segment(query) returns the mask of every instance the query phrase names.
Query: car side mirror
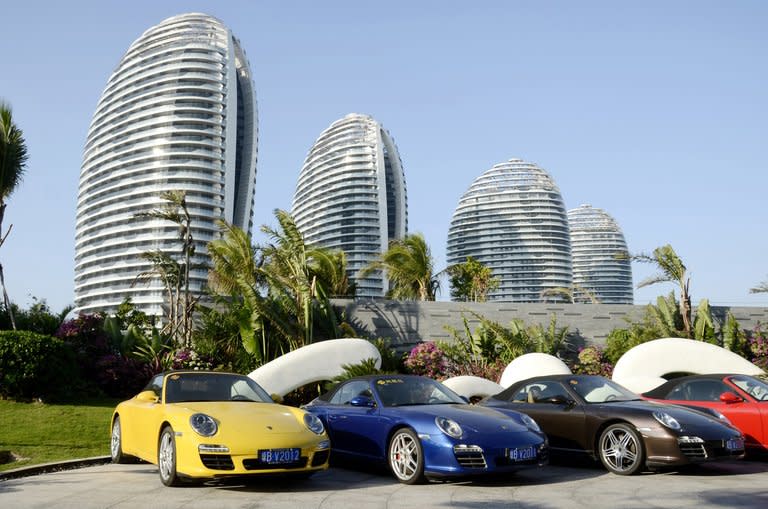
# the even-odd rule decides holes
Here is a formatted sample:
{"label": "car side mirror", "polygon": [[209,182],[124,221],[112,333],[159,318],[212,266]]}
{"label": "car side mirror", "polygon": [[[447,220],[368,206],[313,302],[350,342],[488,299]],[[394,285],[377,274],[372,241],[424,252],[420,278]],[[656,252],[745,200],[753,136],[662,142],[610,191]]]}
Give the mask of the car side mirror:
{"label": "car side mirror", "polygon": [[141,402],[148,403],[158,403],[159,399],[154,391],[150,390],[146,390],[141,392],[136,396],[136,400]]}
{"label": "car side mirror", "polygon": [[369,397],[365,396],[356,396],[350,400],[349,405],[357,407],[374,407],[375,403],[373,399]]}
{"label": "car side mirror", "polygon": [[283,399],[279,394],[273,393],[269,395],[273,401],[274,402],[278,404],[282,404],[283,403]]}
{"label": "car side mirror", "polygon": [[719,396],[719,400],[724,403],[729,404],[737,403],[743,401],[743,399],[734,393],[729,391],[725,391]]}

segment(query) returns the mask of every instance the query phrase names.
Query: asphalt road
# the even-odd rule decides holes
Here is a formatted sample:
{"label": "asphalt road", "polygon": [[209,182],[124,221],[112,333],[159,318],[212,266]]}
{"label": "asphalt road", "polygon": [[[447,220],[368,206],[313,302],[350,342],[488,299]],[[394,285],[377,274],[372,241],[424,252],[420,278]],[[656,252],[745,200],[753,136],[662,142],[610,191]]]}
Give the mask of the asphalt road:
{"label": "asphalt road", "polygon": [[768,508],[768,461],[736,461],[701,466],[682,472],[651,473],[630,477],[617,476],[591,464],[572,466],[560,463],[535,470],[522,471],[505,479],[480,479],[457,482],[435,482],[424,485],[410,486],[399,484],[385,472],[335,468],[319,473],[307,480],[267,478],[247,482],[211,482],[201,485],[167,489],[160,483],[156,466],[147,464],[123,465],[109,464],[0,481],[0,508],[182,508],[326,508],[337,509],[400,508],[525,508],[676,508]]}

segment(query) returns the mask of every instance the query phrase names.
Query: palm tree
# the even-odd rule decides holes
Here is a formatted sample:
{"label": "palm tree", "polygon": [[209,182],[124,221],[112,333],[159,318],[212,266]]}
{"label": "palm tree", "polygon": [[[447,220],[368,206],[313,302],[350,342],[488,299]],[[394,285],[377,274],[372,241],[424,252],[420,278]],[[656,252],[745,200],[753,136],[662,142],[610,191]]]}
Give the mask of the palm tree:
{"label": "palm tree", "polygon": [[644,254],[631,255],[631,259],[638,262],[655,264],[661,272],[638,283],[639,288],[662,282],[672,282],[677,284],[680,290],[680,313],[682,317],[685,336],[690,339],[693,333],[691,319],[691,298],[689,293],[690,279],[685,266],[670,244],[655,248],[652,255]]}
{"label": "palm tree", "polygon": [[[11,107],[4,102],[0,102],[0,246],[2,246],[11,230],[12,224],[4,234],[2,226],[6,205],[6,201],[20,183],[24,174],[28,157],[27,149],[22,130],[13,122]],[[11,323],[14,330],[16,326],[9,298],[5,286],[3,268],[0,262],[0,285],[2,286],[4,307],[8,310]]]}
{"label": "palm tree", "polygon": [[[291,350],[313,342],[317,338],[341,337],[341,330],[329,299],[330,295],[351,295],[352,288],[346,275],[346,258],[343,253],[313,246],[307,246],[291,215],[283,210],[276,210],[275,214],[279,224],[278,228],[263,226],[262,231],[269,235],[271,242],[264,246],[253,246],[248,236],[243,230],[225,222],[219,222],[224,238],[209,243],[208,249],[214,265],[208,276],[212,290],[226,294],[242,305],[238,319],[244,348],[261,362],[266,361],[285,350]],[[280,338],[279,342],[270,341],[270,336]]]}
{"label": "palm tree", "polygon": [[195,245],[191,230],[191,218],[186,201],[186,191],[181,190],[163,191],[159,197],[166,202],[162,206],[149,211],[135,214],[134,218],[162,219],[175,223],[178,227],[179,234],[182,250],[183,262],[179,263],[171,258],[169,254],[158,251],[154,251],[142,253],[143,258],[153,263],[153,269],[139,275],[136,279],[145,279],[150,276],[157,276],[162,279],[169,297],[169,329],[174,336],[180,335],[183,346],[190,347],[193,327],[193,315],[198,299],[193,296],[190,290],[190,272],[192,268],[191,262],[195,252]]}
{"label": "palm tree", "polygon": [[749,292],[752,293],[768,293],[768,281],[762,281],[758,286],[751,288],[750,288]]}
{"label": "palm tree", "polygon": [[485,302],[489,293],[498,288],[500,284],[499,278],[494,277],[491,269],[468,255],[465,262],[454,264],[445,270],[450,277],[451,293],[453,298],[460,301]]}
{"label": "palm tree", "polygon": [[387,296],[396,299],[428,301],[434,301],[436,293],[439,289],[439,281],[433,270],[433,261],[430,250],[421,234],[406,235],[403,239],[392,240],[389,245],[389,249],[360,271],[360,277],[364,277],[377,270],[383,270],[386,274],[390,284],[390,289]]}

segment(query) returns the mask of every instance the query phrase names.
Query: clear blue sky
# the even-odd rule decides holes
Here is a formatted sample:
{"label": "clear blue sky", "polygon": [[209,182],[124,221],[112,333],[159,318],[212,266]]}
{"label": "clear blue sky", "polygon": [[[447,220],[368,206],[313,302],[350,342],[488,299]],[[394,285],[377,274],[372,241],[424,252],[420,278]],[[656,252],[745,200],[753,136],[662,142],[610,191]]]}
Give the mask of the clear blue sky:
{"label": "clear blue sky", "polygon": [[[447,231],[454,208],[473,180],[494,164],[515,157],[534,162],[552,174],[569,209],[585,203],[607,210],[621,224],[631,252],[646,252],[670,242],[690,269],[694,302],[706,296],[713,304],[768,306],[768,294],[749,295],[749,288],[768,278],[766,215],[768,124],[768,1],[543,2],[370,1],[90,1],[44,2],[2,2],[3,54],[0,69],[0,97],[10,103],[31,151],[26,178],[9,202],[4,224],[15,226],[0,254],[11,299],[26,308],[33,296],[46,299],[55,311],[73,301],[74,229],[78,180],[88,126],[105,83],[131,43],[145,30],[172,15],[196,11],[215,15],[231,28],[248,53],[257,92],[260,131],[255,224],[274,224],[272,209],[290,209],[294,187],[306,153],[322,130],[349,112],[369,113],[394,135],[406,171],[410,231],[424,233],[440,270],[444,266]],[[643,304],[674,288],[667,283],[636,291],[636,303]],[[653,272],[650,266],[633,264],[635,284]]]}

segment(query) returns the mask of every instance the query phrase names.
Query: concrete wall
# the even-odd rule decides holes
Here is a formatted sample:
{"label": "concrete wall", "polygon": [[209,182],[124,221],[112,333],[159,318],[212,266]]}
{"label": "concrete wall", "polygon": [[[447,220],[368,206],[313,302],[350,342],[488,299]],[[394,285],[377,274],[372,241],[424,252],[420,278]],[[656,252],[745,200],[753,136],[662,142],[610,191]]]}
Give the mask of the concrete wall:
{"label": "concrete wall", "polygon": [[[627,320],[638,321],[644,314],[646,305],[562,304],[429,302],[354,299],[350,300],[337,299],[332,303],[344,311],[348,320],[359,333],[366,336],[391,338],[394,346],[401,350],[407,349],[420,342],[430,340],[450,340],[453,336],[444,329],[446,325],[463,331],[463,317],[467,318],[473,331],[479,321],[471,312],[505,325],[517,318],[522,319],[528,326],[537,323],[547,326],[553,313],[556,317],[558,327],[567,326],[572,335],[571,342],[577,347],[587,344],[603,345],[610,330],[627,326]],[[759,323],[768,323],[768,307],[713,307],[711,312],[716,319],[724,320],[727,310],[731,311],[744,330],[751,330]]]}

